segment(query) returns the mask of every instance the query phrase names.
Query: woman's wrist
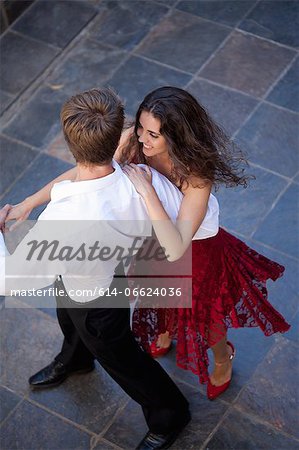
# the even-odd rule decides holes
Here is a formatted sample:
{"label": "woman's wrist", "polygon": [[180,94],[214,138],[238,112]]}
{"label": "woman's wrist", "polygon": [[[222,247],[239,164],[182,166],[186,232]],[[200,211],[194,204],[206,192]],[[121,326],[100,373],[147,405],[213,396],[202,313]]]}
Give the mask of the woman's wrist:
{"label": "woman's wrist", "polygon": [[147,202],[148,200],[149,202],[157,197],[156,191],[152,185],[148,186],[148,188],[147,186],[142,195],[143,199]]}

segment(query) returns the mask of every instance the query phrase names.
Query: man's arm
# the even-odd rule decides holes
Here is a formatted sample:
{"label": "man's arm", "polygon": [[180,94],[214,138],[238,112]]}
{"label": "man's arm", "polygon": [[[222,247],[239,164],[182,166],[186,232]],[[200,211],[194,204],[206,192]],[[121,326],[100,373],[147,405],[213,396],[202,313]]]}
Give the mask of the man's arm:
{"label": "man's arm", "polygon": [[63,268],[59,261],[55,265],[53,270],[50,266],[47,258],[40,262],[37,258],[27,258],[31,250],[43,241],[48,242],[44,238],[48,233],[44,221],[38,222],[29,232],[19,244],[12,255],[9,254],[5,245],[3,230],[5,226],[5,220],[10,209],[8,204],[0,210],[0,296],[11,295],[12,290],[24,290],[40,289],[52,284],[55,280],[58,274],[63,274]]}
{"label": "man's arm", "polygon": [[6,221],[16,220],[16,224],[12,225],[11,230],[19,223],[27,219],[33,209],[50,201],[51,190],[55,184],[65,180],[74,180],[78,171],[75,167],[65,172],[50,182],[41,189],[35,193],[25,199],[21,203],[12,206],[6,218]]}

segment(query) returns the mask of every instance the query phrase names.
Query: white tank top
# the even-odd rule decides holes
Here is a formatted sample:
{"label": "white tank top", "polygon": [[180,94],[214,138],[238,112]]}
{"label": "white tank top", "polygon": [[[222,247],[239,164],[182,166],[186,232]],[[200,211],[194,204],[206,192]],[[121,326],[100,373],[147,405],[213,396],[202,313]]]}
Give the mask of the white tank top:
{"label": "white tank top", "polygon": [[208,205],[207,212],[203,221],[193,237],[192,240],[196,240],[208,238],[214,236],[218,233],[219,227],[219,206],[218,202],[216,198],[213,194],[210,194]]}

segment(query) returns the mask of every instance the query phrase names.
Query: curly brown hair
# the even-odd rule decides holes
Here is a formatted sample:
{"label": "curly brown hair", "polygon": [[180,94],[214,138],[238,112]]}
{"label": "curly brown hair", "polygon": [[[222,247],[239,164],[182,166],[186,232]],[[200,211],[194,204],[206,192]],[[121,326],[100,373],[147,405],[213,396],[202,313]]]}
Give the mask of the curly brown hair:
{"label": "curly brown hair", "polygon": [[250,176],[244,175],[245,168],[241,165],[248,165],[243,153],[213,120],[193,96],[185,90],[176,87],[166,86],[150,92],[141,103],[136,114],[134,134],[123,152],[122,162],[133,160],[138,163],[148,163],[147,159],[142,152],[142,144],[138,142],[137,130],[142,111],[150,112],[155,118],[161,120],[160,132],[165,138],[168,144],[169,155],[173,163],[172,179],[181,187],[184,183],[189,183],[191,178],[199,178],[204,182],[212,183],[216,186],[223,183],[228,187],[240,185],[246,187]]}

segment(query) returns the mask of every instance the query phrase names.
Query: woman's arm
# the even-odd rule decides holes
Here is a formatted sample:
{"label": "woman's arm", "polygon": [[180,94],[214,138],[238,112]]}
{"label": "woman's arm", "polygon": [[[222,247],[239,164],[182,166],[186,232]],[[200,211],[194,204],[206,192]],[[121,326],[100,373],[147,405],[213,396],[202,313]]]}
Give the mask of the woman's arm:
{"label": "woman's arm", "polygon": [[190,184],[184,191],[184,196],[179,211],[175,226],[165,210],[154,188],[151,183],[151,174],[149,168],[143,169],[134,165],[129,165],[123,169],[133,183],[138,193],[142,196],[144,200],[157,237],[161,246],[165,249],[165,252],[169,261],[174,261],[182,257],[185,252],[188,248],[194,235],[200,226],[206,215],[211,188],[210,184],[200,188],[195,188]]}
{"label": "woman's arm", "polygon": [[131,127],[123,130],[123,131],[120,138],[119,144],[114,154],[113,158],[118,162],[122,162],[122,156],[124,149],[128,146],[132,136],[134,132],[134,126]]}
{"label": "woman's arm", "polygon": [[48,184],[38,191],[25,199],[20,203],[16,205],[12,206],[7,216],[6,221],[16,220],[16,224],[11,227],[11,229],[15,227],[18,222],[26,220],[33,209],[50,201],[50,196],[51,190],[54,184],[66,180],[74,180],[76,176],[77,172],[76,166],[56,178],[50,182]]}

